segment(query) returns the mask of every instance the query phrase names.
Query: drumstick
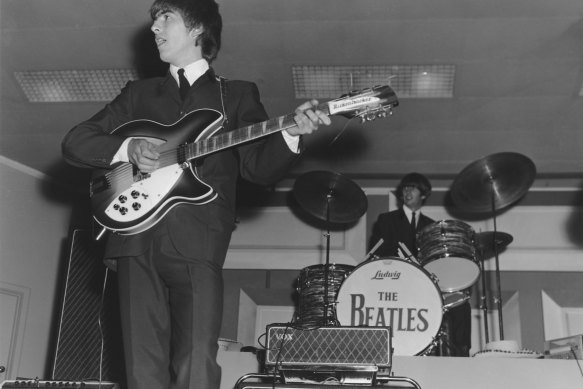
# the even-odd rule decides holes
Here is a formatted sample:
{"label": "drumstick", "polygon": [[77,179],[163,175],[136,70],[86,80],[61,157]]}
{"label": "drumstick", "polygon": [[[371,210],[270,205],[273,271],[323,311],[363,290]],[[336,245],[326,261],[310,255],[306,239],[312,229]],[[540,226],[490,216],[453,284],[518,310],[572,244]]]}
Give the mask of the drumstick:
{"label": "drumstick", "polygon": [[371,250],[366,255],[363,259],[362,261],[363,261],[372,256],[373,253],[381,246],[384,241],[384,239],[380,238],[379,240]]}
{"label": "drumstick", "polygon": [[406,245],[401,242],[398,242],[399,245],[406,255],[406,258],[414,260],[417,263],[419,263],[407,247]]}
{"label": "drumstick", "polygon": [[398,256],[403,259],[407,259],[403,252],[399,247],[397,250],[397,252]]}

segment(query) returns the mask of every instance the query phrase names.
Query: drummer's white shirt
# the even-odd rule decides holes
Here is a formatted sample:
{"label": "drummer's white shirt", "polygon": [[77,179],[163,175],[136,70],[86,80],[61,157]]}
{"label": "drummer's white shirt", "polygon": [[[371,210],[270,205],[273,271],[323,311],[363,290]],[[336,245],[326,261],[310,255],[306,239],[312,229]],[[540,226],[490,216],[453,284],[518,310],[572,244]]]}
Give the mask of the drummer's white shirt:
{"label": "drummer's white shirt", "polygon": [[[413,211],[409,208],[406,206],[402,206],[403,209],[409,222],[411,222],[412,216]],[[421,208],[420,208],[415,211],[416,213],[416,224],[418,223],[420,215],[421,215]]]}

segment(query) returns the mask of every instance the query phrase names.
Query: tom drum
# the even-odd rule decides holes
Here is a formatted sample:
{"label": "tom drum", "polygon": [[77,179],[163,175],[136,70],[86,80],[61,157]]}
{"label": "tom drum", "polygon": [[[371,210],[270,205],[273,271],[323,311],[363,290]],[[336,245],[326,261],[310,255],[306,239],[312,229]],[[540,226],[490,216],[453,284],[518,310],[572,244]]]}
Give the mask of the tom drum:
{"label": "tom drum", "polygon": [[480,269],[477,257],[474,239],[475,233],[471,226],[463,222],[454,220],[441,220],[425,227],[417,233],[418,259],[424,269],[436,276],[439,287],[444,292],[457,292],[468,288],[474,284],[480,275]]}

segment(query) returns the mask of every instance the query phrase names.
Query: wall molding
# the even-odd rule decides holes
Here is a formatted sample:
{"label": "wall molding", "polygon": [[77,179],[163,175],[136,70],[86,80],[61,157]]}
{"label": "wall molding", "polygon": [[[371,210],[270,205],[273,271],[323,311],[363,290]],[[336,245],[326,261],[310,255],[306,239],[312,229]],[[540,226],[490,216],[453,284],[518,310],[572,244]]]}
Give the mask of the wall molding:
{"label": "wall molding", "polygon": [[0,304],[2,315],[1,324],[8,327],[2,332],[9,335],[7,344],[0,344],[2,348],[0,352],[0,356],[5,357],[2,361],[5,365],[6,369],[4,376],[0,375],[0,378],[11,379],[18,375],[18,368],[20,362],[22,351],[31,290],[29,288],[3,282],[0,282]]}

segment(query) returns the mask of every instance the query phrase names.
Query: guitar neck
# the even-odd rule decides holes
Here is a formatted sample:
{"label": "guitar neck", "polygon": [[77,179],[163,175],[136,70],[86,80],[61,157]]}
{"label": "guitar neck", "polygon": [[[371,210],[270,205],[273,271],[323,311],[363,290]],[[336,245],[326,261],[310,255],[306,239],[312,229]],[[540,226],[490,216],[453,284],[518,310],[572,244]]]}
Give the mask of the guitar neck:
{"label": "guitar neck", "polygon": [[[297,126],[294,120],[295,113],[293,113],[271,119],[231,131],[227,132],[188,144],[185,151],[185,158],[187,161],[237,145]],[[320,104],[315,108],[329,115],[329,109],[327,104]]]}

